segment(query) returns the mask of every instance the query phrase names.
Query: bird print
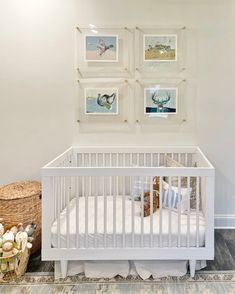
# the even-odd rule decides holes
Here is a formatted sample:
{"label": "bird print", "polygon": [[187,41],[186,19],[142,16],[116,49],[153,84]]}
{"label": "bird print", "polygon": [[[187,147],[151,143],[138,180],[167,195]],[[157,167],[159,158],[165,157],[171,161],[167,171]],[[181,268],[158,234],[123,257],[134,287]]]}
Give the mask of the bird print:
{"label": "bird print", "polygon": [[113,44],[107,45],[103,39],[100,39],[99,41],[99,45],[97,46],[99,55],[101,56],[105,54],[106,51],[114,47]]}
{"label": "bird print", "polygon": [[98,94],[97,100],[97,104],[108,109],[109,111],[112,107],[113,102],[114,103],[116,96],[115,92],[110,95],[106,94],[100,95],[102,94]]}

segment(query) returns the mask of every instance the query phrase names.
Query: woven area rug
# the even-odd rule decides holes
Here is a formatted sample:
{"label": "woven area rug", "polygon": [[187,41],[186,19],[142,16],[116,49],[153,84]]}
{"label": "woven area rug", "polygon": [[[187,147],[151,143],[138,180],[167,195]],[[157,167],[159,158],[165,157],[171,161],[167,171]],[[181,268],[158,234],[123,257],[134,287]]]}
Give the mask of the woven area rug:
{"label": "woven area rug", "polygon": [[82,275],[72,276],[65,279],[54,280],[53,275],[39,273],[37,274],[28,274],[16,282],[5,285],[0,285],[0,294],[14,294],[18,293],[31,294],[47,294],[51,293],[55,294],[60,293],[88,293],[90,294],[95,293],[100,294],[105,293],[109,294],[114,293],[139,293],[143,294],[162,293],[219,293],[217,294],[226,293],[235,293],[235,271],[229,271],[227,272],[201,272],[195,275],[194,280],[188,275],[181,277],[174,277],[160,278],[156,280],[150,279],[144,281],[137,277],[129,277],[125,279],[120,277],[118,277],[111,279],[89,279]]}

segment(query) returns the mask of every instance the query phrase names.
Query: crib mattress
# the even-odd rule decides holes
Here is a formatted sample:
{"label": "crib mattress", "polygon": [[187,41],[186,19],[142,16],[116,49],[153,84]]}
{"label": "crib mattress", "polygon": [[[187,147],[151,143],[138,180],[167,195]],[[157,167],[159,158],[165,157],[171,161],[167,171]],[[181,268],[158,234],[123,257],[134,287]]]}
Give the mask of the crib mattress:
{"label": "crib mattress", "polygon": [[[106,221],[104,222],[105,211],[104,206],[104,196],[97,197],[97,210],[96,233],[95,230],[95,197],[89,196],[87,201],[88,205],[87,214],[88,212],[88,218],[87,235],[85,232],[85,197],[80,197],[72,199],[69,204],[69,209],[65,208],[59,215],[60,234],[58,234],[58,219],[54,221],[51,228],[52,246],[57,248],[58,244],[58,238],[60,238],[60,248],[67,247],[67,242],[69,239],[69,247],[74,248],[78,247],[83,248],[87,246],[91,248],[96,247],[133,247],[133,239],[134,241],[134,247],[150,246],[150,230],[151,216],[143,217],[143,238],[141,235],[141,202],[134,200],[134,209],[132,209],[132,202],[130,196],[116,196],[116,202],[113,196],[106,196],[107,203],[106,216]],[[157,247],[161,245],[165,248],[169,246],[174,247],[178,246],[178,211],[171,210],[171,228],[169,228],[169,209],[162,208],[162,225],[160,230],[159,215],[160,211],[158,210],[152,215],[153,223],[153,230],[152,245]],[[197,242],[196,233],[196,211],[191,210],[190,215],[189,237],[190,247],[196,246]],[[187,246],[188,218],[187,214],[181,214],[180,237],[180,246]],[[205,240],[205,220],[202,212],[199,212],[199,246],[204,246]],[[76,229],[76,202],[78,202],[78,208],[79,238],[77,238]],[[123,235],[123,220],[122,213],[125,204],[125,214],[124,221],[125,232]],[[114,235],[114,217],[116,219],[115,238]],[[69,215],[69,224],[67,227],[67,212]],[[116,207],[116,216],[113,211],[113,207]],[[133,228],[135,233],[133,238]]]}

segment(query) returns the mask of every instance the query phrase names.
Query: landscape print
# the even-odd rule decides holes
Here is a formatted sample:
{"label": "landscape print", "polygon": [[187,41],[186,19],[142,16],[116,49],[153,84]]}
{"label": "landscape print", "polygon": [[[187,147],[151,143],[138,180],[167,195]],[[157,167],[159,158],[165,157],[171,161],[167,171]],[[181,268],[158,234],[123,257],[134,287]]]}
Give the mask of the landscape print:
{"label": "landscape print", "polygon": [[144,35],[144,61],[156,61],[161,62],[166,61],[170,62],[173,61],[177,61],[177,35]]}
{"label": "landscape print", "polygon": [[118,60],[118,36],[114,35],[106,35],[102,36],[86,35],[85,38],[85,51],[84,49],[85,57],[85,61],[92,62],[117,62]]}
{"label": "landscape print", "polygon": [[92,115],[117,115],[118,113],[118,89],[116,88],[86,88],[85,91],[85,114]]}
{"label": "landscape print", "polygon": [[177,112],[177,101],[178,89],[176,88],[160,88],[154,87],[156,88],[145,88],[144,91],[144,110],[145,114],[155,113],[176,114]]}

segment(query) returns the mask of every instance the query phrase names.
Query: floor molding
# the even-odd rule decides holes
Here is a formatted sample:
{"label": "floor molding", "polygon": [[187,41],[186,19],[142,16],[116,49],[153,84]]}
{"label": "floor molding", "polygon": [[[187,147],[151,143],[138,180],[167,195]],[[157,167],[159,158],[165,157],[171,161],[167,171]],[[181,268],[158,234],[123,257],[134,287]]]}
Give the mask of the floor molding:
{"label": "floor molding", "polygon": [[235,214],[216,214],[215,217],[215,229],[235,229]]}

